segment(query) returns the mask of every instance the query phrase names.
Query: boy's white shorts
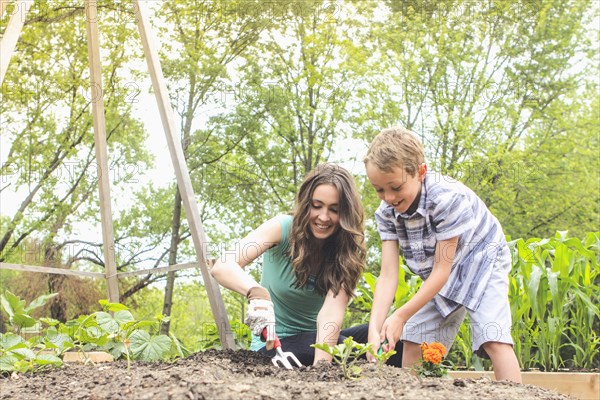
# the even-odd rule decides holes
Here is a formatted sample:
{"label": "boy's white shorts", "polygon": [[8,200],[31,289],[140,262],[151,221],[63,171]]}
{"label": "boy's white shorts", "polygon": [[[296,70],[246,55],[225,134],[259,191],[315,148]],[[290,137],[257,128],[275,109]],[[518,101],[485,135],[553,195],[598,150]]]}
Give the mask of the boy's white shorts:
{"label": "boy's white shorts", "polygon": [[508,272],[511,266],[509,262],[501,266],[497,264],[493,271],[480,304],[476,311],[468,310],[463,305],[445,318],[440,314],[432,300],[410,318],[403,329],[401,340],[420,344],[424,342],[441,342],[449,350],[453,343],[467,311],[469,313],[471,330],[472,349],[480,356],[489,358],[481,346],[487,342],[499,342],[513,345],[511,333],[512,318],[508,298]]}

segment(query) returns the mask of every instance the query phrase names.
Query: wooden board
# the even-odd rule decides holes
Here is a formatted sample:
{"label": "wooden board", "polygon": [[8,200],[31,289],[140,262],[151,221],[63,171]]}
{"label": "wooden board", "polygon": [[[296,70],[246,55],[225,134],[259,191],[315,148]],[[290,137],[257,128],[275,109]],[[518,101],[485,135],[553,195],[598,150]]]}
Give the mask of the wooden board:
{"label": "wooden board", "polygon": [[[600,373],[537,372],[521,372],[523,383],[537,386],[549,389],[582,400],[596,400],[600,399]],[[493,371],[449,371],[449,376],[453,378],[460,378],[464,379],[469,378],[475,379],[485,377],[494,380],[494,375]]]}
{"label": "wooden board", "polygon": [[79,362],[83,363],[88,362],[100,363],[105,362],[112,362],[115,360],[111,354],[104,352],[67,352],[64,353],[63,362]]}

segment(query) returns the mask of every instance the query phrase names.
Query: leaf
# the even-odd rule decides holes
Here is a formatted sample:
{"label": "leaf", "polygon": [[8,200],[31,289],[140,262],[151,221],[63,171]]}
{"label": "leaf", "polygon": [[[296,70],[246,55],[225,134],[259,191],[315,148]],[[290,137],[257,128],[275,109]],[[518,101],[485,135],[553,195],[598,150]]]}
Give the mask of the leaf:
{"label": "leaf", "polygon": [[106,305],[106,309],[111,312],[124,311],[128,310],[130,309],[126,306],[122,304],[118,303],[109,303]]}
{"label": "leaf", "polygon": [[148,332],[141,330],[137,330],[130,336],[131,344],[130,348],[135,359],[146,361],[155,361],[164,359],[167,354],[168,356],[171,346],[171,339],[165,335],[150,336]]}
{"label": "leaf", "polygon": [[39,321],[47,325],[52,327],[57,325],[60,324],[60,321],[50,318],[40,318]]}
{"label": "leaf", "polygon": [[96,321],[101,329],[109,333],[114,334],[119,331],[119,324],[111,315],[106,312],[99,311],[95,313]]}
{"label": "leaf", "polygon": [[79,330],[80,334],[78,339],[83,343],[88,344],[93,344],[97,346],[101,346],[105,345],[108,341],[108,335],[110,335],[97,326],[90,326],[92,327],[82,328]]}
{"label": "leaf", "polygon": [[12,355],[8,354],[1,357],[0,358],[0,371],[4,371],[11,372],[15,370],[15,365],[18,361],[18,359]]}
{"label": "leaf", "polygon": [[[538,266],[533,266],[529,283],[528,284],[528,290],[533,310],[536,311],[538,310],[538,304],[537,295],[540,283],[540,280],[542,276],[542,271]],[[537,317],[542,318],[544,315],[537,315]]]}
{"label": "leaf", "polygon": [[37,322],[35,319],[30,316],[26,314],[15,313],[11,319],[12,324],[21,328],[26,328],[35,326]]}
{"label": "leaf", "polygon": [[116,360],[120,358],[126,351],[125,344],[122,342],[114,342],[107,344],[104,348],[104,350],[109,352],[114,358]]}
{"label": "leaf", "polygon": [[0,349],[10,350],[12,347],[18,344],[23,343],[23,338],[20,336],[13,333],[8,333],[4,334],[0,333]]}
{"label": "leaf", "polygon": [[350,371],[351,375],[356,377],[360,376],[362,372],[362,368],[361,368],[358,366],[354,365],[350,367]]}
{"label": "leaf", "polygon": [[25,312],[28,313],[34,309],[43,306],[48,300],[58,296],[58,293],[51,293],[53,294],[44,295],[40,296],[34,300],[25,308]]}
{"label": "leaf", "polygon": [[35,357],[33,361],[37,364],[40,365],[54,365],[59,366],[63,364],[63,362],[60,358],[55,355],[47,354],[40,354]]}
{"label": "leaf", "polygon": [[172,332],[169,332],[169,337],[170,337],[173,344],[172,347],[174,347],[174,352],[180,357],[185,357],[186,352],[187,354],[187,349],[184,348],[179,341]]}
{"label": "leaf", "polygon": [[20,359],[32,360],[35,359],[36,355],[32,350],[26,347],[24,348],[19,348],[12,350],[11,349],[11,353]]}
{"label": "leaf", "polygon": [[74,347],[71,339],[68,335],[54,331],[48,330],[44,338],[44,342],[47,347],[54,346],[62,351],[63,350]]}
{"label": "leaf", "polygon": [[4,294],[0,295],[0,299],[2,306],[9,316],[9,317],[13,318],[14,314],[21,313],[21,314],[25,313],[24,306],[24,302],[18,297],[13,294],[9,291],[6,291]]}

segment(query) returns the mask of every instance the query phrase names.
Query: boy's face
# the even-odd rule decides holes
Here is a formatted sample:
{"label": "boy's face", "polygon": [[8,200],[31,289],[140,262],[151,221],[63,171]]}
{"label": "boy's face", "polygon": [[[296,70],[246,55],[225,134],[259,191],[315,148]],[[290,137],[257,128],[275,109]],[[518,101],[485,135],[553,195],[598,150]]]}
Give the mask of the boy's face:
{"label": "boy's face", "polygon": [[402,213],[406,212],[420,193],[421,185],[427,171],[427,164],[421,164],[418,173],[412,176],[403,169],[395,166],[391,172],[386,172],[379,169],[371,163],[367,163],[366,168],[367,175],[369,180],[375,189],[379,198],[394,207],[397,212]]}

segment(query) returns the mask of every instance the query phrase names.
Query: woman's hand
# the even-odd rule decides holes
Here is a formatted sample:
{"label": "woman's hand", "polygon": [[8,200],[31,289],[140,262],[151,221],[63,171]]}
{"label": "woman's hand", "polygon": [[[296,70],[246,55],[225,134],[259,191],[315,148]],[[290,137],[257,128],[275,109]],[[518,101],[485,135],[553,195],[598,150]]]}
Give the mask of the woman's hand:
{"label": "woman's hand", "polygon": [[258,286],[249,289],[247,296],[249,303],[248,310],[245,322],[250,328],[255,336],[261,337],[263,330],[266,330],[266,347],[268,351],[273,348],[276,333],[275,332],[275,318],[273,304],[271,301],[269,293],[265,288]]}
{"label": "woman's hand", "polygon": [[381,346],[382,340],[381,342],[381,337],[380,332],[373,328],[371,328],[372,324],[370,324],[369,327],[368,339],[368,343],[371,344],[371,352],[367,352],[366,357],[369,362],[376,362],[376,359],[372,353],[372,352],[376,354]]}

